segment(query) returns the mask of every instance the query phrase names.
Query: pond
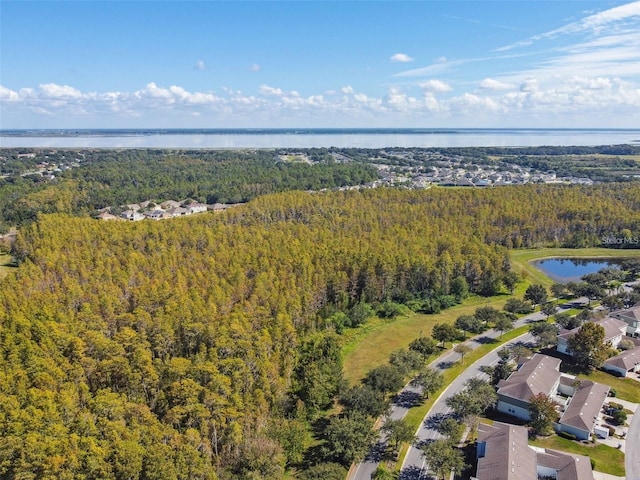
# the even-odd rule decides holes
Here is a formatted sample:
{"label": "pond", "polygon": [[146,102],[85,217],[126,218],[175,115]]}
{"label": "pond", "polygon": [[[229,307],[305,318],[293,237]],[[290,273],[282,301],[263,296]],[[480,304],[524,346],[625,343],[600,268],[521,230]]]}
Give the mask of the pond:
{"label": "pond", "polygon": [[562,283],[573,281],[580,281],[581,276],[591,273],[595,273],[606,267],[617,267],[622,259],[600,258],[553,258],[535,261],[534,260],[533,265],[544,272],[547,276],[557,282]]}

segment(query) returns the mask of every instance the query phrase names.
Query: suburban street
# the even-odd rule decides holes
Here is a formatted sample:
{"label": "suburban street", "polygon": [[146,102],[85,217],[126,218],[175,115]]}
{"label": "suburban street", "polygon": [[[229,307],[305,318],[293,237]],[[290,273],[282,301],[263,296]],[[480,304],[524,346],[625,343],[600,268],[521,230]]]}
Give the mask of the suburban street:
{"label": "suburban street", "polygon": [[[478,368],[483,365],[487,365],[497,362],[497,352],[493,351],[472,365],[451,384],[446,389],[429,412],[428,416],[438,413],[444,414],[448,413],[448,408],[444,402],[447,397],[462,389],[465,381],[473,376],[484,375]],[[370,480],[380,461],[386,445],[386,439],[382,433],[377,443],[363,461],[352,468],[347,478],[351,480]],[[407,385],[398,395],[396,400],[391,407],[391,418],[396,419],[404,418],[409,408],[419,401],[420,396],[417,388]],[[401,478],[421,478],[411,476],[411,472],[420,471],[424,466],[421,451],[411,446],[403,463],[403,472]],[[460,359],[460,355],[451,350],[440,357],[430,364],[430,367],[443,371],[451,365]],[[473,349],[500,337],[501,333],[495,330],[489,330],[465,342]],[[514,329],[529,322],[542,320],[546,317],[542,314],[537,312],[514,321]],[[438,437],[432,435],[439,435],[435,430],[426,428],[423,421],[415,435],[421,440]],[[522,336],[509,343],[521,341]],[[525,336],[523,341],[528,341]]]}

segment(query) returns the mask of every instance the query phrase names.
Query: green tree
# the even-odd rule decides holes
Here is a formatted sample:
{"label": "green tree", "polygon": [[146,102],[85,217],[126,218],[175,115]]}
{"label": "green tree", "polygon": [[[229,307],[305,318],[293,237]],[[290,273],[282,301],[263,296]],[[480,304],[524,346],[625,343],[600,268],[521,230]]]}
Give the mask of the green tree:
{"label": "green tree", "polygon": [[558,330],[556,325],[551,323],[543,322],[537,322],[531,324],[529,328],[532,335],[536,338],[536,342],[537,346],[541,348],[545,348],[550,345],[554,345],[557,341]]}
{"label": "green tree", "polygon": [[391,446],[394,451],[399,451],[400,444],[413,441],[415,437],[414,434],[416,430],[403,419],[396,419],[386,418],[381,429],[386,435],[389,442],[390,442]]}
{"label": "green tree", "polygon": [[376,418],[386,411],[389,405],[385,397],[385,393],[374,389],[367,385],[355,385],[340,395],[340,403],[346,407],[348,416],[355,412]]}
{"label": "green tree", "polygon": [[556,405],[548,396],[543,393],[539,393],[529,400],[529,408],[528,408],[530,419],[529,423],[535,435],[547,435],[553,432],[553,423],[557,421],[558,417],[556,409]]}
{"label": "green tree", "polygon": [[422,395],[428,398],[430,394],[434,393],[444,385],[444,377],[441,371],[428,367],[423,370],[413,379],[411,383],[416,386],[421,388],[422,392]]}
{"label": "green tree", "polygon": [[573,336],[568,339],[567,346],[573,357],[577,365],[587,371],[591,371],[601,366],[608,356],[608,348],[604,345],[605,329],[600,325],[593,322],[585,322]]}
{"label": "green tree", "polygon": [[546,302],[548,303],[543,304],[541,308],[541,312],[547,316],[548,319],[551,315],[554,315],[557,311],[557,307],[554,303],[550,302]]}
{"label": "green tree", "polygon": [[475,317],[488,326],[492,323],[500,316],[500,312],[496,309],[490,306],[483,306],[476,309],[474,313],[474,317]]}
{"label": "green tree", "polygon": [[432,442],[424,444],[420,447],[422,450],[427,464],[430,470],[435,474],[437,479],[443,479],[448,478],[452,471],[457,475],[461,474],[465,467],[464,458],[463,453],[459,450],[452,447],[448,440],[437,440]]}
{"label": "green tree", "polygon": [[314,465],[302,471],[298,476],[301,480],[316,480],[320,479],[327,480],[344,480],[347,474],[347,469],[343,466],[337,463],[330,463],[322,463]]}
{"label": "green tree", "polygon": [[450,441],[452,445],[457,445],[460,441],[465,430],[465,425],[461,423],[452,417],[449,416],[439,423],[437,428],[438,432],[446,437]]}
{"label": "green tree", "polygon": [[445,342],[452,341],[456,340],[459,335],[459,331],[452,325],[445,323],[439,323],[434,325],[432,335],[433,338],[438,341],[444,346]]}
{"label": "green tree", "polygon": [[404,376],[408,375],[410,373],[420,369],[424,364],[424,359],[420,353],[410,349],[401,349],[393,352],[390,356],[389,363],[397,367]]}
{"label": "green tree", "polygon": [[483,325],[481,321],[474,316],[470,315],[463,315],[455,319],[454,325],[455,327],[465,332],[465,338],[466,336],[466,332],[479,333],[483,332]]}
{"label": "green tree", "polygon": [[409,349],[417,352],[422,355],[424,360],[436,351],[437,343],[432,337],[427,337],[421,336],[412,341],[409,345]]}
{"label": "green tree", "polygon": [[547,301],[548,294],[546,289],[543,285],[539,284],[531,284],[526,290],[524,296],[524,300],[530,301],[535,305],[541,304]]}
{"label": "green tree", "polygon": [[371,425],[366,416],[358,415],[352,415],[350,416],[334,416],[330,417],[329,422],[324,432],[324,436],[325,442],[324,447],[327,458],[332,458],[345,466],[363,458],[378,435],[371,429]]}
{"label": "green tree", "polygon": [[363,381],[364,384],[369,386],[374,390],[384,393],[389,393],[398,391],[404,385],[404,379],[402,374],[398,368],[392,365],[382,365],[368,372]]}
{"label": "green tree", "polygon": [[457,344],[454,348],[454,351],[459,354],[461,358],[461,362],[464,363],[464,358],[466,354],[472,351],[471,347],[463,343],[459,343],[461,344]]}
{"label": "green tree", "polygon": [[494,329],[500,332],[500,337],[506,331],[513,329],[513,320],[505,315],[501,315],[494,321]]}

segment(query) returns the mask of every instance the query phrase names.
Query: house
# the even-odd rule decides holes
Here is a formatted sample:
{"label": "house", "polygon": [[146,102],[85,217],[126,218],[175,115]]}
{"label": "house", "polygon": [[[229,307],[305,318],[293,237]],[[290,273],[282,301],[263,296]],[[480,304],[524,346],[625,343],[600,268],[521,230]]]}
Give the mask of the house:
{"label": "house", "polygon": [[144,215],[133,210],[127,210],[123,212],[122,211],[121,216],[122,218],[129,221],[139,221],[144,219],[145,217]]}
{"label": "house", "polygon": [[559,369],[561,360],[553,357],[539,354],[535,354],[530,360],[526,362],[506,379],[499,382],[497,393],[498,397],[497,410],[526,421],[530,420],[529,407],[531,398],[542,393],[556,403],[560,419],[553,427],[558,431],[563,431],[575,435],[577,439],[589,439],[592,432],[604,437],[608,436],[608,432],[597,425],[598,415],[608,395],[609,387],[589,381],[577,381],[575,377],[560,373]]}
{"label": "house", "polygon": [[637,373],[635,372],[640,372],[640,345],[635,348],[624,351],[618,355],[607,359],[603,365],[603,369],[607,370],[621,377],[625,377],[628,372]]}
{"label": "house", "polygon": [[96,216],[95,218],[100,220],[107,221],[117,220],[119,218],[118,217],[106,211],[103,211],[103,212]]}
{"label": "house", "polygon": [[540,478],[550,478],[558,480],[593,480],[593,474],[589,457],[578,455],[567,454],[553,450],[528,446],[528,431],[526,427],[511,425],[495,421],[493,425],[479,424],[478,429],[478,440],[476,446],[477,468],[472,480],[536,480]]}
{"label": "house", "polygon": [[176,207],[168,209],[166,213],[170,215],[172,217],[176,217],[189,215],[192,213],[189,209],[181,207]]}
{"label": "house", "polygon": [[153,220],[160,220],[170,218],[172,218],[172,215],[168,212],[162,209],[158,208],[151,211],[144,212],[144,216],[148,219]]}
{"label": "house", "polygon": [[161,206],[163,209],[167,209],[179,207],[181,204],[180,202],[172,200],[169,200],[162,203]]}
{"label": "house", "polygon": [[633,337],[640,337],[640,303],[631,308],[623,310],[612,312],[609,316],[625,322],[627,324],[626,335]]}
{"label": "house", "polygon": [[193,214],[194,213],[202,213],[207,211],[208,207],[206,204],[198,203],[199,202],[194,202],[189,204],[185,207]]}
{"label": "house", "polygon": [[608,395],[609,391],[608,386],[585,380],[578,382],[574,382],[575,388],[574,393],[570,396],[558,423],[555,427],[557,431],[561,431],[575,435],[578,440],[589,440],[592,431],[598,436],[606,438],[608,435],[608,430],[597,425],[599,414]]}
{"label": "house", "polygon": [[534,354],[532,358],[526,362],[506,379],[499,382],[497,393],[498,397],[497,410],[524,420],[529,420],[529,402],[531,398],[542,393],[553,399],[560,386],[561,375],[559,369],[562,360],[539,354]]}
{"label": "house", "polygon": [[[607,317],[594,323],[601,325],[605,331],[604,344],[609,343],[613,348],[617,348],[620,342],[625,335],[627,329],[627,325],[624,321],[611,317]],[[557,351],[571,356],[568,346],[568,340],[578,332],[580,327],[570,330],[564,330],[558,334]]]}

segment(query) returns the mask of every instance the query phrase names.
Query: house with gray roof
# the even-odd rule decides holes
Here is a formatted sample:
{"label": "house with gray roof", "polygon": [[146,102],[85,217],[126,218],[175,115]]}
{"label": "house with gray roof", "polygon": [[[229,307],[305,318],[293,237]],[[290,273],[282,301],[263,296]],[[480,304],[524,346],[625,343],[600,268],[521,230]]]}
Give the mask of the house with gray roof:
{"label": "house with gray roof", "polygon": [[608,430],[601,427],[596,431],[599,414],[608,395],[610,389],[608,386],[585,380],[577,382],[576,389],[566,405],[555,430],[561,431],[575,435],[578,440],[588,440],[593,432],[602,437],[608,437]]}
{"label": "house with gray roof", "polygon": [[560,385],[561,375],[559,369],[561,360],[556,358],[534,353],[532,358],[526,362],[506,379],[499,382],[497,393],[498,397],[497,410],[524,420],[529,420],[529,402],[531,398],[541,393],[551,398],[555,397]]}
{"label": "house with gray roof", "polygon": [[606,360],[603,365],[603,369],[607,370],[621,377],[626,377],[627,373],[631,372],[633,373],[640,372],[640,346],[624,351],[617,355]]}
{"label": "house with gray roof", "polygon": [[476,446],[477,466],[475,475],[471,480],[536,480],[542,478],[552,478],[558,480],[593,480],[593,474],[589,458],[581,455],[574,455],[528,445],[528,431],[526,427],[511,425],[495,421],[493,425],[479,424],[478,429],[478,440]]}
{"label": "house with gray roof", "polygon": [[557,405],[559,420],[553,427],[558,431],[562,431],[573,434],[579,439],[589,439],[592,432],[604,437],[608,436],[608,432],[597,424],[598,415],[608,395],[609,387],[589,381],[577,381],[575,377],[560,373],[559,369],[561,360],[550,356],[536,354],[506,379],[499,382],[497,393],[498,397],[497,410],[525,421],[530,420],[529,406],[532,398],[543,393]]}
{"label": "house with gray roof", "polygon": [[633,337],[640,337],[640,303],[631,308],[623,310],[612,312],[609,316],[625,322],[627,324],[626,335]]}
{"label": "house with gray roof", "polygon": [[[595,322],[593,322],[600,325],[604,328],[605,334],[603,342],[606,344],[610,344],[613,348],[617,348],[620,342],[625,335],[627,328],[627,323],[619,319],[610,316]],[[574,329],[561,331],[558,335],[557,340],[557,345],[556,349],[560,352],[568,355],[572,355],[568,347],[568,340],[576,334],[580,329],[580,327]]]}

